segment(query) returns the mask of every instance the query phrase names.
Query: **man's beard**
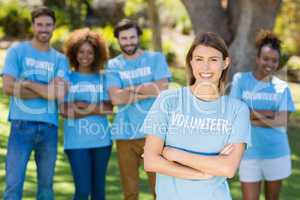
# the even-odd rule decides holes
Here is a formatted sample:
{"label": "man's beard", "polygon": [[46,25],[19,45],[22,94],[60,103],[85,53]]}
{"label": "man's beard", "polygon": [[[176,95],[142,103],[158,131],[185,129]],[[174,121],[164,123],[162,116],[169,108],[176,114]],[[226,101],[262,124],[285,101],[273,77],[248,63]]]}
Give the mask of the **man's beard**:
{"label": "man's beard", "polygon": [[[120,47],[123,53],[124,53],[130,56],[135,54],[139,47],[139,44],[133,44],[124,46],[120,45]],[[128,50],[125,48],[129,46],[134,46],[134,48],[130,50]]]}
{"label": "man's beard", "polygon": [[51,34],[47,32],[47,34],[46,32],[47,36],[42,36],[43,33],[39,33],[35,36],[36,40],[42,43],[49,43],[49,42],[51,38]]}

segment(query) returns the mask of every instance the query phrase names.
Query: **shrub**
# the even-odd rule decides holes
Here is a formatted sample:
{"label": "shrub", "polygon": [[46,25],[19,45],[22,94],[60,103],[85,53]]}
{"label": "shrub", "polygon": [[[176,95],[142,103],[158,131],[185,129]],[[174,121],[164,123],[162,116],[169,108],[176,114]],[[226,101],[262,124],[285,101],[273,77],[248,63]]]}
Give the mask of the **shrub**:
{"label": "shrub", "polygon": [[31,22],[30,17],[30,12],[29,8],[26,7],[21,5],[18,0],[13,0],[11,1],[10,1],[0,5],[0,25],[5,35],[5,36],[12,37],[24,38],[25,37],[30,33]]}

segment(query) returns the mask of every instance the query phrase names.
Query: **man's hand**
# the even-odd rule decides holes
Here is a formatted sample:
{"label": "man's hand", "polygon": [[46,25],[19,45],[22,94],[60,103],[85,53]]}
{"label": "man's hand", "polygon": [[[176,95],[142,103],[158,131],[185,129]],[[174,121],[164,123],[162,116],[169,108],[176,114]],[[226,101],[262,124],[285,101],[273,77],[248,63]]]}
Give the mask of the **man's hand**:
{"label": "man's hand", "polygon": [[66,81],[61,78],[57,77],[56,77],[48,84],[42,84],[27,80],[24,80],[16,82],[16,87],[25,88],[29,89],[35,92],[41,97],[47,99],[56,99],[60,101],[63,101],[64,98],[67,91],[68,91],[69,85]]}

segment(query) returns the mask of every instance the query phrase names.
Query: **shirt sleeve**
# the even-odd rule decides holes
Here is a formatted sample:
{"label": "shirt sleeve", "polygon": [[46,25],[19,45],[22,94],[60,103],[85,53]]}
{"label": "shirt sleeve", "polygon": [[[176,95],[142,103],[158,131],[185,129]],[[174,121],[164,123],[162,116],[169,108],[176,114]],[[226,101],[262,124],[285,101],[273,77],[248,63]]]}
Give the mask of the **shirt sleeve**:
{"label": "shirt sleeve", "polygon": [[239,143],[245,143],[247,148],[251,146],[251,130],[250,113],[249,109],[246,104],[242,103],[241,102],[240,106],[235,115],[235,118],[233,119],[232,130],[229,140],[228,144]]}
{"label": "shirt sleeve", "polygon": [[238,73],[234,75],[231,86],[230,95],[231,96],[235,98],[242,99],[242,93],[241,84],[240,86],[241,82],[242,74],[240,73]]}
{"label": "shirt sleeve", "polygon": [[7,52],[7,54],[5,60],[3,69],[1,75],[9,75],[15,78],[17,78],[19,77],[21,72],[19,62],[18,64],[19,59],[18,58],[17,50],[13,45]]}
{"label": "shirt sleeve", "polygon": [[157,53],[156,58],[154,73],[154,79],[155,81],[167,78],[170,82],[171,76],[172,76],[167,63],[166,60],[165,56],[161,53]]}
{"label": "shirt sleeve", "polygon": [[168,132],[168,127],[170,115],[169,113],[170,107],[169,101],[170,99],[166,92],[166,91],[160,94],[155,101],[148,113],[140,130],[143,133],[149,135],[153,135],[158,137],[164,141]]}
{"label": "shirt sleeve", "polygon": [[72,73],[68,72],[67,73],[63,78],[69,82],[69,89],[65,95],[63,100],[58,102],[59,104],[64,103],[72,102],[70,89],[71,87],[71,74]]}
{"label": "shirt sleeve", "polygon": [[102,80],[103,84],[102,82],[103,86],[103,91],[101,95],[102,95],[102,98],[100,98],[104,100],[102,101],[109,101],[110,99],[108,91],[109,88],[107,86],[106,76],[104,74],[103,78],[103,82]]}
{"label": "shirt sleeve", "polygon": [[279,105],[279,111],[283,111],[294,112],[296,111],[294,103],[292,97],[291,92],[288,86],[287,86],[282,95]]}
{"label": "shirt sleeve", "polygon": [[69,69],[69,63],[66,57],[64,56],[63,56],[59,59],[58,63],[58,67],[56,71],[55,77],[59,77],[65,79],[63,80],[69,81],[69,75],[68,77]]}
{"label": "shirt sleeve", "polygon": [[114,67],[112,62],[108,62],[105,72],[106,79],[105,77],[107,87],[108,89],[112,87],[122,88],[122,82],[120,78],[118,70]]}

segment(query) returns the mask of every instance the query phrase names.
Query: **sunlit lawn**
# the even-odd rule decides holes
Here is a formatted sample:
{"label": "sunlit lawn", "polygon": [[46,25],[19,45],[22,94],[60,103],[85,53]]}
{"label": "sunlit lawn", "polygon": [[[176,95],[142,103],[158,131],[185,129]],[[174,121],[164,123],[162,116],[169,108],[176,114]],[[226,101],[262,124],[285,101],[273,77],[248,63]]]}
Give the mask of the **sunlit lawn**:
{"label": "sunlit lawn", "polygon": [[[300,124],[299,126],[300,118],[300,84],[291,84],[294,100],[296,100],[298,112],[292,114],[289,129],[289,133],[290,141],[293,153],[292,160],[293,158],[293,174],[291,177],[284,181],[284,187],[282,193],[282,200],[294,200],[299,199],[300,183]],[[63,152],[62,132],[60,129],[60,136],[55,181],[54,187],[57,200],[69,200],[72,198],[72,194],[74,190],[69,164],[65,155]],[[5,159],[6,147],[9,130],[9,125],[6,120],[8,109],[8,99],[3,95],[1,82],[0,87],[0,163],[0,199],[4,198],[3,197],[5,169]],[[116,159],[116,154],[114,149],[109,165],[109,168],[107,178],[107,200],[118,200],[122,199],[122,193],[120,185],[118,167]],[[35,165],[31,157],[28,167],[24,189],[24,200],[31,200],[35,199],[36,183]],[[174,76],[172,86],[172,88],[185,83],[185,75],[183,69],[171,68]],[[145,174],[141,171],[141,200],[149,200],[152,198],[149,194],[148,183]],[[231,190],[233,195],[233,199],[241,199],[241,194],[239,184],[236,178],[231,181]],[[3,52],[0,50],[0,58],[3,62]]]}

